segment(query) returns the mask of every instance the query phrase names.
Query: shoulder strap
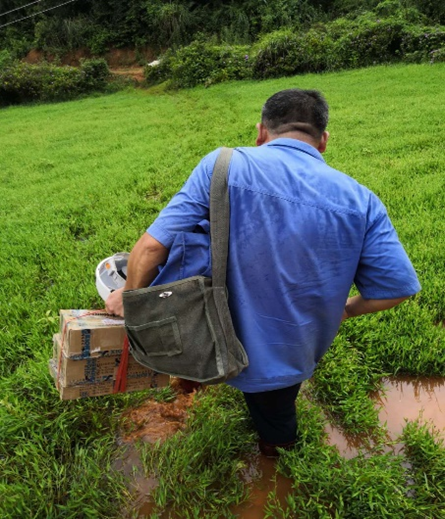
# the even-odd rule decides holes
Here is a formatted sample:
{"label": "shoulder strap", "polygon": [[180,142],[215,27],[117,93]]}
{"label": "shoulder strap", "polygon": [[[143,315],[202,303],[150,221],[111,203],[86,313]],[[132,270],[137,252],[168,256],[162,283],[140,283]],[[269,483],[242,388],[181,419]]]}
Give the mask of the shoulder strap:
{"label": "shoulder strap", "polygon": [[233,152],[232,148],[222,148],[214,167],[211,183],[210,194],[210,225],[212,268],[212,283],[213,287],[226,287],[226,276],[228,253],[230,216],[230,211],[228,185],[228,170]]}

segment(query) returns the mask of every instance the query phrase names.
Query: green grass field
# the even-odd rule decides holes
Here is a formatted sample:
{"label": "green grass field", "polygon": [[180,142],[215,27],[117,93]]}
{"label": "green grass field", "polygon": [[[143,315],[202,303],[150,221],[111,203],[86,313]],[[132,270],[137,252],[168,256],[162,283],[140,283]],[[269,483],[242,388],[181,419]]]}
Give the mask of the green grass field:
{"label": "green grass field", "polygon": [[[61,403],[47,369],[60,308],[101,308],[93,279],[97,262],[115,252],[128,250],[184,181],[202,156],[219,146],[253,145],[262,102],[272,93],[288,87],[317,88],[325,94],[331,107],[330,144],[325,158],[330,165],[350,175],[380,195],[420,278],[423,292],[394,310],[346,321],[298,405],[302,439],[297,449],[281,457],[278,468],[295,482],[285,508],[270,494],[266,510],[270,518],[445,518],[445,450],[436,436],[416,422],[407,425],[402,438],[407,448],[400,457],[374,450],[372,454],[345,461],[326,441],[323,429],[324,415],[348,431],[380,442],[384,434],[370,395],[385,374],[445,375],[445,293],[444,144],[445,68],[444,64],[382,67],[322,75],[312,75],[261,82],[239,82],[175,93],[133,90],[66,103],[10,108],[0,111],[1,310],[0,347],[0,518],[119,518],[133,503],[120,474],[111,468],[114,459],[122,454],[116,440],[122,411],[154,395],[150,392]],[[222,385],[199,395],[185,430],[159,446],[141,446],[146,471],[156,471],[160,483],[153,495],[157,507],[153,517],[166,517],[175,510],[183,517],[232,517],[231,507],[248,498],[239,473],[256,442],[240,394]],[[172,397],[167,388],[157,398]]]}

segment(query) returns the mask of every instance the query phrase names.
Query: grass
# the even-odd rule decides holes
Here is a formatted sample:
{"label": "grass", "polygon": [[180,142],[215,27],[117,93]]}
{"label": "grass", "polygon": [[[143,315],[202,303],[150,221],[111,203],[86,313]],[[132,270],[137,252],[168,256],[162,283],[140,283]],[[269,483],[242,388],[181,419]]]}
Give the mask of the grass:
{"label": "grass", "polygon": [[[270,94],[288,87],[317,88],[324,92],[331,106],[330,140],[326,161],[371,188],[382,198],[420,277],[423,292],[394,310],[346,321],[299,404],[301,439],[299,448],[280,459],[279,470],[294,480],[294,490],[284,509],[271,494],[267,507],[268,517],[349,518],[393,517],[426,518],[444,517],[443,446],[436,436],[418,424],[408,424],[403,436],[407,449],[401,457],[379,454],[344,461],[325,441],[323,425],[326,413],[348,432],[380,438],[377,415],[369,396],[384,374],[445,375],[444,329],[445,303],[443,194],[445,185],[445,130],[442,123],[444,64],[383,67],[270,81],[232,83],[174,93],[134,90],[66,103],[9,108],[1,111],[0,197],[2,278],[0,296],[3,318],[0,330],[0,510],[1,518],[121,518],[123,508],[132,506],[121,476],[111,469],[112,458],[120,455],[115,443],[121,412],[148,397],[145,393],[61,403],[46,368],[60,308],[97,308],[102,306],[93,282],[96,263],[113,252],[128,250],[184,181],[202,156],[218,146],[253,145],[261,105]],[[203,394],[193,409],[187,429],[160,446],[142,449],[147,471],[156,471],[161,482],[154,494],[157,515],[170,509],[186,517],[230,517],[231,506],[247,498],[240,476],[246,454],[254,445],[254,436],[240,394],[222,385]]]}

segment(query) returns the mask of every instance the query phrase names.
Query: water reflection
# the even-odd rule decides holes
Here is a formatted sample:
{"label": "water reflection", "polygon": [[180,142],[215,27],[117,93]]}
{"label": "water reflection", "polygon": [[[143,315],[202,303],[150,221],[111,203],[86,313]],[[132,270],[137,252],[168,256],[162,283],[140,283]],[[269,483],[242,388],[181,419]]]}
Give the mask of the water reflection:
{"label": "water reflection", "polygon": [[250,496],[247,502],[245,502],[232,509],[232,512],[239,517],[245,519],[263,519],[265,515],[264,507],[265,507],[269,493],[276,490],[276,498],[284,509],[286,506],[286,496],[292,491],[292,480],[283,476],[276,471],[276,460],[263,456],[258,452],[249,459],[245,469],[242,471],[241,476],[246,484],[250,484]]}
{"label": "water reflection", "polygon": [[388,432],[393,440],[402,433],[406,420],[411,421],[418,419],[423,423],[428,422],[438,430],[441,436],[445,439],[445,380],[441,378],[418,378],[405,376],[407,377],[388,378],[384,382],[384,391],[376,400],[381,407],[379,414],[380,421],[387,424]]}
{"label": "water reflection", "polygon": [[[386,424],[388,446],[386,450],[398,454],[404,445],[395,443],[403,431],[406,421],[414,421],[419,419],[421,423],[428,423],[438,431],[440,436],[445,439],[445,379],[441,377],[415,377],[406,376],[383,379],[383,390],[372,396],[379,411],[379,418],[382,424]],[[337,447],[341,455],[348,459],[357,456],[360,450],[365,451],[371,447],[363,438],[349,435],[329,423],[325,428],[329,438],[329,443]]]}

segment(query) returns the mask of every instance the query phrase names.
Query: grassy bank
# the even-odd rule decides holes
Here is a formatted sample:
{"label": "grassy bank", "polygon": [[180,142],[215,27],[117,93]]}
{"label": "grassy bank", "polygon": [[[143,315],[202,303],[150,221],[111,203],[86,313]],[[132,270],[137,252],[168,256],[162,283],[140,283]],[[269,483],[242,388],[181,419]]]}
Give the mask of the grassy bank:
{"label": "grassy bank", "polygon": [[[293,86],[322,89],[331,105],[330,140],[326,161],[371,188],[381,197],[424,286],[420,295],[391,311],[347,321],[306,391],[312,402],[302,401],[300,412],[302,439],[298,450],[282,458],[279,469],[296,481],[287,512],[270,496],[270,517],[406,517],[421,518],[442,517],[445,494],[445,453],[429,432],[414,424],[405,430],[406,451],[401,459],[376,452],[372,457],[346,461],[324,443],[322,410],[348,431],[382,437],[369,392],[377,387],[382,374],[445,375],[444,321],[445,317],[444,236],[443,202],[445,161],[443,116],[445,66],[440,64],[385,67],[323,75],[312,75],[261,82],[242,82],[163,95],[140,90],[59,104],[9,108],[1,111],[0,192],[2,281],[0,293],[3,321],[0,330],[0,512],[1,518],[121,517],[130,500],[111,462],[120,453],[115,441],[122,411],[147,397],[147,393],[60,403],[47,370],[59,308],[96,308],[102,306],[93,282],[96,263],[111,253],[129,249],[180,186],[203,155],[219,146],[252,145],[255,139],[255,127],[263,101],[275,91]],[[187,430],[160,447],[144,447],[147,470],[157,469],[161,483],[154,495],[159,511],[174,506],[185,517],[230,517],[230,506],[246,498],[240,475],[245,453],[254,446],[254,436],[239,394],[223,386],[204,393],[195,407]]]}

